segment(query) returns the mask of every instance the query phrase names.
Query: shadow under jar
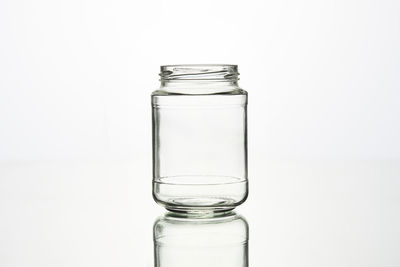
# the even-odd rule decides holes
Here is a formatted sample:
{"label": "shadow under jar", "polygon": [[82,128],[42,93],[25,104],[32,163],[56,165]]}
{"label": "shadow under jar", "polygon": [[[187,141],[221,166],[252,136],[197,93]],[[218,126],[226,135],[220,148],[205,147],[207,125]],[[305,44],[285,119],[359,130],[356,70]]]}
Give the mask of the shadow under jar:
{"label": "shadow under jar", "polygon": [[161,67],[161,87],[152,93],[153,139],[153,196],[156,202],[170,210],[192,212],[229,210],[245,201],[248,193],[247,170],[247,92],[238,87],[238,71],[236,65],[167,65]]}

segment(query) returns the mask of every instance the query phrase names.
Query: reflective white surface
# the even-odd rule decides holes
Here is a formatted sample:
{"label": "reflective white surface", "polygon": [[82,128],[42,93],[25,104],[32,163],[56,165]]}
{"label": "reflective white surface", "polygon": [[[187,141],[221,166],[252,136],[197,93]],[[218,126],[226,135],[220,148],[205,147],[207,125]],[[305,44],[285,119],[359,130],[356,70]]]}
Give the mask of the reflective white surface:
{"label": "reflective white surface", "polygon": [[[165,212],[153,201],[151,195],[151,175],[135,161],[95,161],[91,162],[63,161],[1,162],[0,170],[0,266],[10,267],[25,266],[153,266],[152,226],[157,217]],[[250,175],[250,194],[248,200],[236,210],[247,219],[250,229],[249,254],[249,266],[400,266],[400,161],[391,161],[267,161],[254,167]]]}
{"label": "reflective white surface", "polygon": [[[0,0],[0,267],[51,266],[153,266],[152,223],[165,211],[154,203],[151,196],[151,124],[150,93],[159,86],[157,73],[161,64],[200,63],[239,64],[241,74],[240,85],[249,92],[249,198],[237,211],[247,219],[250,229],[250,267],[308,266],[400,267],[400,107],[399,102],[400,75],[400,1],[391,0],[283,1],[250,0],[246,1],[219,0],[187,1],[181,0],[115,1],[101,0],[37,1]],[[345,159],[349,161],[269,161],[286,158],[297,159]]]}

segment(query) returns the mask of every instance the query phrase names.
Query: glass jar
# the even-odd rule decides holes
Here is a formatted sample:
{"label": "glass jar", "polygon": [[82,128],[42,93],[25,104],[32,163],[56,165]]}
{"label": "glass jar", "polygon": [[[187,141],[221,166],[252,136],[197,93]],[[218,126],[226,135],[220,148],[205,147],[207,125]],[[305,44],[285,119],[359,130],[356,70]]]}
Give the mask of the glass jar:
{"label": "glass jar", "polygon": [[247,170],[247,92],[238,86],[238,69],[236,65],[167,65],[161,67],[161,87],[152,93],[153,143],[153,196],[156,202],[170,210],[195,212],[207,210],[221,211],[232,209],[246,200],[248,193]]}
{"label": "glass jar", "polygon": [[194,218],[190,216],[190,213],[168,213],[156,220],[153,228],[154,248],[154,266],[157,267],[220,267],[248,267],[248,236],[249,228],[245,219],[231,211],[226,213],[222,212],[210,217]]}

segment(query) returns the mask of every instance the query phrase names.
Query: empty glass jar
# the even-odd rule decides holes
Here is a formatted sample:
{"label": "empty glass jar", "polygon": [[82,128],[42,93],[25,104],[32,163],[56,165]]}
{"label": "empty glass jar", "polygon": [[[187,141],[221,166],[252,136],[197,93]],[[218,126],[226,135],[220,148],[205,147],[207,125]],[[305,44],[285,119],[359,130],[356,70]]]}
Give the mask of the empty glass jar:
{"label": "empty glass jar", "polygon": [[153,196],[156,201],[170,210],[195,212],[207,210],[219,211],[231,209],[245,201],[248,193],[247,170],[247,92],[238,87],[238,71],[236,65],[169,65],[161,67],[161,87],[152,93],[153,139]]}

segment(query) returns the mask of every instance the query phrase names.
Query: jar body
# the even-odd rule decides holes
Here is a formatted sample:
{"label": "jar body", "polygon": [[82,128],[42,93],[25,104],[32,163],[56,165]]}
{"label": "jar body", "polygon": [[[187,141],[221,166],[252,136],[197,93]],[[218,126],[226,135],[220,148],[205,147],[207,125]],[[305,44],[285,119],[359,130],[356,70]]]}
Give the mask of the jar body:
{"label": "jar body", "polygon": [[247,172],[247,92],[239,88],[236,83],[221,81],[184,80],[180,81],[169,82],[156,91],[152,95],[153,129],[153,194],[155,201],[171,210],[189,211],[214,210],[229,210],[243,202],[246,198],[248,193]]}

